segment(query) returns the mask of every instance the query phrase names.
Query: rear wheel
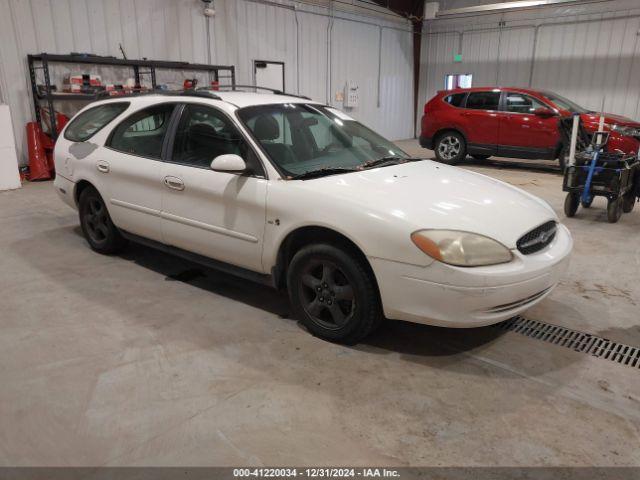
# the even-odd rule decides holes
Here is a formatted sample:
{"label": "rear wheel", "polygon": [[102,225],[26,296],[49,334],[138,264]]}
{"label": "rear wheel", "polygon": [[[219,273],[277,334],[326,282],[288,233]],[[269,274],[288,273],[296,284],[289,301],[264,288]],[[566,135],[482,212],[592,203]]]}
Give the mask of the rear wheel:
{"label": "rear wheel", "polygon": [[636,201],[636,196],[634,191],[632,191],[623,196],[623,212],[626,213],[630,213],[634,208]]}
{"label": "rear wheel", "polygon": [[104,254],[111,254],[119,252],[126,245],[126,241],[112,222],[104,202],[100,195],[94,187],[87,187],[81,193],[79,201],[79,213],[81,228],[84,235],[91,248],[95,251]]}
{"label": "rear wheel", "polygon": [[479,154],[470,155],[477,160],[482,161],[486,160],[490,158],[490,155]]}
{"label": "rear wheel", "polygon": [[607,218],[610,223],[616,223],[620,218],[622,214],[623,210],[623,197],[619,197],[614,200],[609,199],[607,207]]}
{"label": "rear wheel", "polygon": [[580,197],[578,194],[569,192],[566,197],[564,204],[564,212],[567,217],[573,217],[576,213],[578,209],[580,202]]}
{"label": "rear wheel", "polygon": [[371,273],[362,260],[355,254],[328,244],[315,244],[303,248],[295,254],[290,264],[287,279],[289,296],[294,312],[311,333],[327,340],[350,344],[356,343],[371,333],[379,324],[382,318],[382,313],[376,285]]}
{"label": "rear wheel", "polygon": [[435,148],[435,154],[438,161],[451,165],[459,164],[466,156],[466,143],[464,138],[459,132],[452,131],[441,134],[436,141]]}

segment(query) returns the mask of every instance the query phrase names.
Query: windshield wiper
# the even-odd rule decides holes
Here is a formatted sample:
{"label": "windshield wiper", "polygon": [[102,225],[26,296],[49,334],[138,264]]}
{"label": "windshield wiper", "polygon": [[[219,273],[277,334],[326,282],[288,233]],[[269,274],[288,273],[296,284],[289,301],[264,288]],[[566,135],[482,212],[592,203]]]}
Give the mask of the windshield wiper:
{"label": "windshield wiper", "polygon": [[400,164],[398,163],[403,163],[424,160],[421,158],[408,157],[394,156],[387,156],[377,159],[371,160],[360,165],[360,168],[366,169],[367,168],[382,166]]}
{"label": "windshield wiper", "polygon": [[373,167],[424,160],[423,158],[392,156],[388,156],[366,162],[354,168],[336,167],[327,167],[315,170],[308,171],[287,177],[290,180],[307,179],[320,177],[330,175],[355,172],[364,170],[364,169]]}
{"label": "windshield wiper", "polygon": [[288,177],[289,180],[307,179],[314,178],[336,174],[356,172],[360,170],[355,168],[331,167],[327,167],[316,170],[312,170],[304,172],[299,174],[293,175]]}

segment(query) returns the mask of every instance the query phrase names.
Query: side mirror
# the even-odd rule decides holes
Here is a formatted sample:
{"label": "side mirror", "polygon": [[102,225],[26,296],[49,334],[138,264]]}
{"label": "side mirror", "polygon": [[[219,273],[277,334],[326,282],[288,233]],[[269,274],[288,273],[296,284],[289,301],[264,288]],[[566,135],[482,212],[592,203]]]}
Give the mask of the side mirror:
{"label": "side mirror", "polygon": [[245,172],[247,168],[246,163],[239,155],[233,154],[225,154],[217,156],[212,162],[210,166],[212,170],[221,172],[234,173],[241,173]]}
{"label": "side mirror", "polygon": [[535,109],[532,113],[537,116],[544,118],[549,118],[555,116],[556,114],[554,111],[548,108],[544,107],[540,107],[540,108]]}

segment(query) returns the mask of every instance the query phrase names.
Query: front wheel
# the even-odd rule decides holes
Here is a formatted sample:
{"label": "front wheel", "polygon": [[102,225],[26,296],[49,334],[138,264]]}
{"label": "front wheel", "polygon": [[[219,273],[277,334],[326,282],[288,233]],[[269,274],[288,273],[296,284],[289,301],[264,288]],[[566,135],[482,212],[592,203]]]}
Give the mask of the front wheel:
{"label": "front wheel", "polygon": [[107,254],[117,253],[126,245],[126,241],[112,221],[102,198],[96,189],[92,187],[87,187],[81,192],[78,206],[81,228],[84,235],[91,248],[98,253]]}
{"label": "front wheel", "polygon": [[567,217],[573,217],[576,213],[580,204],[580,195],[575,193],[568,193],[565,199],[564,206],[564,212]]}
{"label": "front wheel", "polygon": [[364,261],[355,254],[329,244],[314,244],[303,248],[295,254],[290,264],[287,276],[288,292],[294,313],[312,334],[328,340],[349,344],[356,343],[371,333],[379,324],[382,318],[382,313],[377,288],[372,274]]}
{"label": "front wheel", "polygon": [[461,162],[466,156],[466,143],[464,138],[460,133],[453,131],[449,131],[439,136],[435,145],[435,154],[438,161],[451,165],[455,165]]}
{"label": "front wheel", "polygon": [[623,197],[619,197],[614,200],[609,200],[607,207],[607,216],[609,223],[616,223],[620,218],[622,214],[623,210]]}

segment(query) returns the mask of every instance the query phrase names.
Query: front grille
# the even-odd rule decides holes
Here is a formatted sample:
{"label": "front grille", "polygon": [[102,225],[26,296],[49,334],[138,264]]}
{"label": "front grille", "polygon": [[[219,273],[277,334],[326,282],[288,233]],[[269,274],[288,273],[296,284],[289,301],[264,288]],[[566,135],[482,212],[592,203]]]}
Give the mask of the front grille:
{"label": "front grille", "polygon": [[520,252],[526,255],[537,252],[543,249],[552,242],[555,237],[557,229],[557,225],[555,221],[550,221],[528,232],[517,241],[517,247]]}

